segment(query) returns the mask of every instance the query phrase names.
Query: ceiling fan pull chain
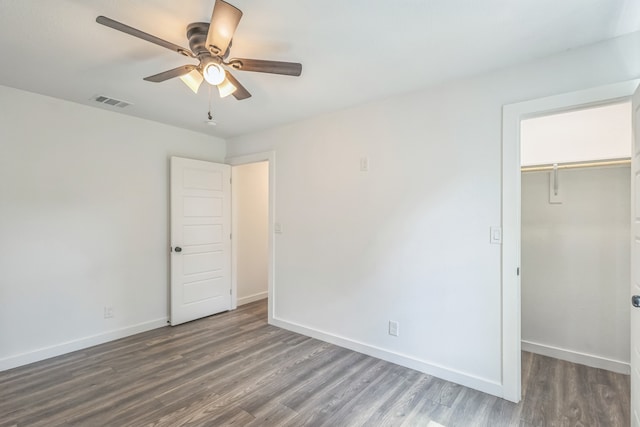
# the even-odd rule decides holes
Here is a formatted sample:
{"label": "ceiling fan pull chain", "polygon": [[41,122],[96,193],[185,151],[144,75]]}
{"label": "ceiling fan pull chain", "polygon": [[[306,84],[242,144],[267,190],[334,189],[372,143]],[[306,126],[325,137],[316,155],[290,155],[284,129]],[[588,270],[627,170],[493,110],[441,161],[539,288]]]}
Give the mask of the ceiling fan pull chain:
{"label": "ceiling fan pull chain", "polygon": [[212,108],[212,89],[211,85],[208,86],[209,98],[209,107],[208,116],[208,120],[213,120],[213,117],[211,112]]}
{"label": "ceiling fan pull chain", "polygon": [[207,114],[208,119],[206,122],[208,125],[215,126],[217,125],[214,119],[213,120],[212,109],[212,88],[210,85],[206,85],[208,86],[209,96],[209,110]]}

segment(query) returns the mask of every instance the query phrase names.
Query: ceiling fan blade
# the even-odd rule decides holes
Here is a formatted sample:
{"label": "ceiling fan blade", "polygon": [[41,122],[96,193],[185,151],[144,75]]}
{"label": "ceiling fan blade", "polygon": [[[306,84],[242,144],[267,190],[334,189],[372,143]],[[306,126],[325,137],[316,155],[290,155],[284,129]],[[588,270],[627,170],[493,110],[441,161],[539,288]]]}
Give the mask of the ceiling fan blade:
{"label": "ceiling fan blade", "polygon": [[235,92],[233,92],[233,96],[238,100],[242,100],[251,97],[251,94],[239,83],[237,79],[234,78],[232,74],[227,71],[226,73],[226,77],[236,88]]}
{"label": "ceiling fan blade", "polygon": [[242,11],[230,4],[222,0],[216,0],[213,11],[206,41],[206,46],[215,56],[223,56],[226,52],[240,20],[242,16]]}
{"label": "ceiling fan blade", "polygon": [[103,16],[97,16],[96,22],[106,26],[150,42],[166,48],[186,56],[195,57],[195,56],[190,50],[174,44],[142,31],[119,22]]}
{"label": "ceiling fan blade", "polygon": [[233,58],[226,64],[235,69],[243,71],[249,71],[296,76],[300,76],[302,71],[302,65],[299,63],[284,62],[241,58]]}
{"label": "ceiling fan blade", "polygon": [[161,73],[144,78],[143,80],[157,83],[159,82],[163,82],[172,78],[179,77],[189,73],[193,70],[197,68],[195,65],[183,65],[185,66],[178,67]]}

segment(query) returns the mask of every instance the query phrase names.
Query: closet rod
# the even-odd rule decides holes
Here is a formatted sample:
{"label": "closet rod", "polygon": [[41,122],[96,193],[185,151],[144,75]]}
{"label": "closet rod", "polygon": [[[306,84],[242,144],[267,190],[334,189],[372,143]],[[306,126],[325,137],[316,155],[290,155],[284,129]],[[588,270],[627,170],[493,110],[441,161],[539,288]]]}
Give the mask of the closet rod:
{"label": "closet rod", "polygon": [[[597,167],[628,165],[632,162],[630,158],[624,158],[622,159],[616,159],[597,161],[584,162],[566,163],[561,163],[557,164],[557,170],[566,169]],[[543,165],[523,166],[520,171],[522,172],[550,171],[555,169],[553,164],[548,165]]]}

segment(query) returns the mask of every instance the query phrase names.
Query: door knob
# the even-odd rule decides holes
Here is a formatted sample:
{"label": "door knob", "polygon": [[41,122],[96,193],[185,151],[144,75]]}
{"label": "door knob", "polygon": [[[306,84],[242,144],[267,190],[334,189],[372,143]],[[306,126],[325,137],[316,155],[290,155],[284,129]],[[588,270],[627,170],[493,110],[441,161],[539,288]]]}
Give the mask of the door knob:
{"label": "door knob", "polygon": [[[182,248],[178,246],[176,247],[175,247],[174,251],[179,253],[180,252],[182,251]],[[640,298],[639,296],[639,300],[640,302]]]}
{"label": "door knob", "polygon": [[632,305],[637,308],[640,307],[640,295],[633,295],[631,299]]}

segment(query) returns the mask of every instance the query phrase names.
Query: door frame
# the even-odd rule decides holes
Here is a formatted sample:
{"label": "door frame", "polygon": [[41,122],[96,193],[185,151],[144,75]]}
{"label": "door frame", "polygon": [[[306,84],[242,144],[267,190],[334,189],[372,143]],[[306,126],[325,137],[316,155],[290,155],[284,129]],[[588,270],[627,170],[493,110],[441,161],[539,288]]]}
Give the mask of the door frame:
{"label": "door frame", "polygon": [[[224,161],[232,167],[259,162],[268,161],[268,274],[268,323],[272,324],[275,304],[274,292],[275,270],[275,247],[274,234],[275,212],[275,151],[263,152],[245,155],[230,157]],[[237,263],[238,259],[237,246],[237,220],[238,214],[237,197],[234,193],[232,184],[231,198],[232,202],[231,212],[232,234],[231,251],[232,255],[231,266],[232,306],[232,310],[237,308]]]}
{"label": "door frame", "polygon": [[521,286],[519,273],[521,249],[521,173],[520,144],[520,122],[524,119],[583,108],[596,106],[630,99],[639,83],[640,79],[635,79],[568,93],[511,104],[503,106],[502,116],[503,120],[502,137],[502,222],[503,238],[501,258],[502,294],[502,378],[503,398],[518,403],[521,399]]}

